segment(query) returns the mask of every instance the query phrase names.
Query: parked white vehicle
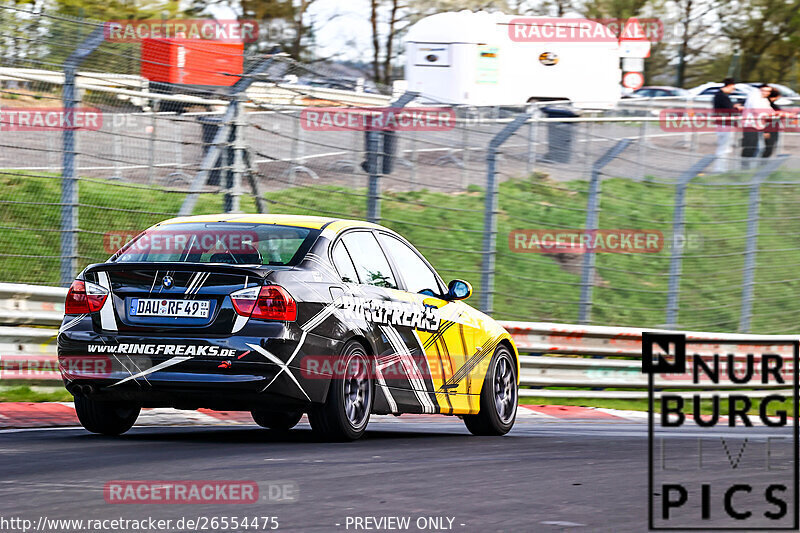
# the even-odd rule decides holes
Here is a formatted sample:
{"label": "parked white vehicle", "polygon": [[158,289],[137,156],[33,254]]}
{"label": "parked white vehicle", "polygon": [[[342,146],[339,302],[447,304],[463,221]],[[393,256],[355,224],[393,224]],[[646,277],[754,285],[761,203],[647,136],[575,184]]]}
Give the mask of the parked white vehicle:
{"label": "parked white vehicle", "polygon": [[[482,105],[524,105],[529,102],[545,100],[569,100],[576,108],[602,109],[614,107],[620,98],[620,44],[614,40],[602,42],[582,39],[565,39],[526,41],[515,36],[516,30],[525,31],[520,25],[521,16],[496,13],[463,11],[436,14],[422,19],[411,27],[406,35],[407,79],[409,90],[420,92],[424,101],[451,104]],[[536,17],[537,27],[544,25],[574,29],[575,19],[544,18]],[[606,29],[598,23],[586,20],[586,24]]]}
{"label": "parked white vehicle", "polygon": [[[688,90],[691,97],[694,101],[703,102],[709,102],[713,101],[713,96],[722,85],[722,83],[714,82],[708,82]],[[758,90],[759,83],[736,83],[734,92],[730,97],[733,102],[743,104],[749,94]],[[790,99],[797,98],[797,93],[785,86],[778,84],[769,84],[773,87],[778,89],[782,93],[782,97],[777,100],[776,104],[782,106],[790,105],[794,102]]]}

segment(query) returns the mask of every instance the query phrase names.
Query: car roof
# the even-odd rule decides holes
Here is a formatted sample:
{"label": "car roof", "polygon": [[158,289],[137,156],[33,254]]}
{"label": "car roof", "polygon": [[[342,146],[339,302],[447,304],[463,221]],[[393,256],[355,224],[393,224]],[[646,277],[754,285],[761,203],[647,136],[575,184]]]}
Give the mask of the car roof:
{"label": "car roof", "polygon": [[[723,85],[720,83],[715,83],[715,84],[706,86],[701,90],[694,93],[694,96],[699,96],[704,95],[715,94],[717,91],[714,89],[720,89]],[[747,96],[754,88],[746,84],[741,84],[737,83],[734,87],[734,94],[738,96]]]}
{"label": "car roof", "polygon": [[[708,82],[687,90],[692,94],[698,95],[707,90],[721,87],[724,85],[720,82]],[[746,93],[754,89],[753,87],[746,83],[739,82],[735,84],[735,88],[741,92]]]}
{"label": "car roof", "polygon": [[330,230],[336,233],[345,229],[356,227],[363,227],[381,229],[387,229],[380,225],[364,221],[327,217],[281,214],[213,214],[206,215],[177,217],[160,222],[157,226],[185,223],[201,223],[206,222],[227,223],[270,224],[309,228]]}
{"label": "car roof", "polygon": [[[798,93],[792,88],[782,84],[778,83],[768,83],[772,88],[776,88],[781,92],[783,97],[792,97]],[[760,86],[763,82],[747,82],[747,84],[756,87]]]}

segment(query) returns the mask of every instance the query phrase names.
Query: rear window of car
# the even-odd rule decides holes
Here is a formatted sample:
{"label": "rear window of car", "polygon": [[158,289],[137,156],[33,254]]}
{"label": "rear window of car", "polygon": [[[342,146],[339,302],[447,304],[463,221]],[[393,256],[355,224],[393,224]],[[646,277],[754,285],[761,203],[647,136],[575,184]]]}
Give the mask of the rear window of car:
{"label": "rear window of car", "polygon": [[123,247],[111,258],[111,262],[176,262],[242,264],[255,264],[279,266],[293,266],[300,262],[319,234],[319,230],[291,226],[267,224],[197,223],[185,223],[160,226],[145,231]]}

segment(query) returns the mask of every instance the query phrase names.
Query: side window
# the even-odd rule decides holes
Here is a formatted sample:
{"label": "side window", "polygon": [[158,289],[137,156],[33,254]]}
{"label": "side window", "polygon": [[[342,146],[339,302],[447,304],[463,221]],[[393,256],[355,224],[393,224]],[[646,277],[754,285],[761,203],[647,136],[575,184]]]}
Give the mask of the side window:
{"label": "side window", "polygon": [[361,283],[396,289],[397,285],[392,273],[391,268],[372,232],[358,231],[349,233],[341,238],[350,253]]}
{"label": "side window", "polygon": [[342,281],[348,283],[358,283],[358,277],[354,265],[342,241],[336,243],[332,252],[332,258],[334,265],[340,276]]}
{"label": "side window", "polygon": [[416,252],[403,242],[392,236],[385,234],[380,234],[380,240],[394,261],[400,275],[405,282],[407,291],[417,293],[425,289],[429,289],[437,294],[441,292],[436,276],[427,264],[418,256]]}

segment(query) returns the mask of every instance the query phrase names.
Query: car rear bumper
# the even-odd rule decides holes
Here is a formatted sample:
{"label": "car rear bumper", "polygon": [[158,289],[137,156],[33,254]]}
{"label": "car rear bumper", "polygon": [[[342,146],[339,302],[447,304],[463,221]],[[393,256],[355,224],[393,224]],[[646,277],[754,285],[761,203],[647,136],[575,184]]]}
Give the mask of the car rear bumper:
{"label": "car rear bumper", "polygon": [[302,333],[292,324],[278,322],[249,325],[237,335],[219,338],[184,337],[172,335],[157,336],[140,334],[98,333],[92,329],[91,319],[87,318],[58,334],[59,364],[66,388],[73,394],[83,394],[97,399],[133,401],[147,407],[212,408],[233,410],[293,406],[325,401],[329,380],[323,376],[310,376],[302,370],[303,358],[310,354],[338,354],[339,342],[324,337]]}

